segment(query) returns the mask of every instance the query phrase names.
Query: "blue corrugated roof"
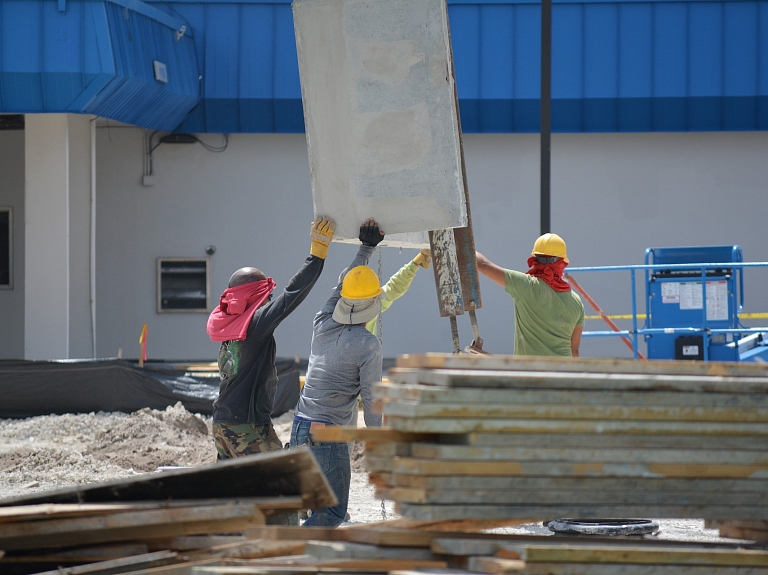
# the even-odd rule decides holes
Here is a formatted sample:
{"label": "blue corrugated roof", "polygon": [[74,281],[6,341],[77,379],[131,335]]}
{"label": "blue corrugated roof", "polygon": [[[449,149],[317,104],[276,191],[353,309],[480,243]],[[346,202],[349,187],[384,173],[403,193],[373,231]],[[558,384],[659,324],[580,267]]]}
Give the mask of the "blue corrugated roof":
{"label": "blue corrugated roof", "polygon": [[[768,130],[768,3],[761,1],[667,1],[583,0],[579,2],[553,0],[553,130],[561,132],[735,130]],[[286,0],[247,0],[194,2],[166,0],[164,4],[190,21],[197,32],[205,36],[205,45],[197,44],[203,65],[204,99],[181,129],[189,131],[303,131],[303,120],[290,3]],[[448,0],[462,127],[465,132],[537,132],[539,127],[540,42],[540,3],[527,0]]]}
{"label": "blue corrugated roof", "polygon": [[[589,0],[573,1],[553,0],[553,131],[566,132],[733,130],[768,130],[768,2],[728,0],[671,1]],[[202,99],[179,129],[190,132],[303,132],[303,114],[290,0],[164,0],[150,5],[195,30],[194,47],[202,76]],[[539,123],[540,3],[533,0],[448,0],[462,127],[465,132],[537,132]],[[0,40],[4,75],[7,42],[5,32]],[[24,4],[24,0],[5,0],[1,5]],[[15,17],[21,28],[34,26]],[[1,102],[4,111],[20,111]]]}
{"label": "blue corrugated roof", "polygon": [[[149,128],[173,130],[199,101],[199,74],[191,29],[180,34],[184,22],[137,0],[84,1],[63,0],[59,1],[5,0],[0,3],[0,111],[17,113],[56,112],[89,113]],[[167,83],[155,80],[154,61],[162,62],[167,72]]]}

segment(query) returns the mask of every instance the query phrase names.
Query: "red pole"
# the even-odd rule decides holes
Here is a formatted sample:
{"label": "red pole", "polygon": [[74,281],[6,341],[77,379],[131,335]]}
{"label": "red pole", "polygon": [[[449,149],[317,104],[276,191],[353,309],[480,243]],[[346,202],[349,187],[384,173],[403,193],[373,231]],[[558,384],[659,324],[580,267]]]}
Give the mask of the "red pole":
{"label": "red pole", "polygon": [[[567,280],[573,287],[590,305],[612,329],[612,330],[618,332],[622,330],[611,320],[591,297],[587,293],[572,276],[566,273],[565,277]],[[633,342],[628,338],[624,336],[620,336],[627,346],[634,352]],[[644,360],[647,358],[638,350],[638,357]]]}

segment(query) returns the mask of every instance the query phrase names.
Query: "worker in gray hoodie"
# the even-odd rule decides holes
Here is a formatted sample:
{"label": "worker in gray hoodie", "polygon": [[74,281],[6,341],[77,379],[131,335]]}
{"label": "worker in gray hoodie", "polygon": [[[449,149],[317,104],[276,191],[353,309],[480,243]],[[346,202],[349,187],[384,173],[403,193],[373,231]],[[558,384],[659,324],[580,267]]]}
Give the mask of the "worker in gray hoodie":
{"label": "worker in gray hoodie", "polygon": [[362,243],[352,263],[341,274],[333,294],[314,318],[312,342],[306,379],[299,400],[291,434],[291,447],[308,445],[324,472],[338,500],[338,505],[315,510],[302,526],[321,526],[336,527],[344,521],[347,511],[351,473],[348,443],[320,443],[313,440],[311,434],[315,429],[328,425],[345,426],[351,423],[357,409],[357,397],[362,398],[366,426],[381,426],[382,416],[373,412],[373,384],[382,380],[382,350],[378,338],[366,329],[366,324],[381,312],[381,287],[376,273],[367,266],[376,246],[385,237],[374,220],[370,218],[361,225],[359,237]]}

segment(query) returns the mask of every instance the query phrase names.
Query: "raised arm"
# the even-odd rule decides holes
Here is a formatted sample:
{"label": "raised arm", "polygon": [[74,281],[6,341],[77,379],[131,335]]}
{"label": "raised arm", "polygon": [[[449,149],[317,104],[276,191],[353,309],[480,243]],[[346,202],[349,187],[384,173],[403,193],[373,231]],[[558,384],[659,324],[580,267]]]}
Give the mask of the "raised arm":
{"label": "raised arm", "polygon": [[505,269],[495,264],[479,252],[476,252],[477,267],[479,272],[501,286],[506,288]]}

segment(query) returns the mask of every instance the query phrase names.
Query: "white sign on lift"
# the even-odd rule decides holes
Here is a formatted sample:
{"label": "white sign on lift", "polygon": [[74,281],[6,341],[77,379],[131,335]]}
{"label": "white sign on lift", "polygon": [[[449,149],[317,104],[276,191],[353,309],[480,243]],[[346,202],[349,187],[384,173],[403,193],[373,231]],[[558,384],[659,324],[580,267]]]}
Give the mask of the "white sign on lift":
{"label": "white sign on lift", "polygon": [[335,240],[357,240],[359,225],[367,217],[375,217],[388,236],[384,241],[390,245],[424,245],[427,234],[410,234],[394,239],[390,234],[467,226],[467,214],[461,161],[460,132],[445,0],[293,0],[293,10],[315,215],[331,215],[337,224]]}

